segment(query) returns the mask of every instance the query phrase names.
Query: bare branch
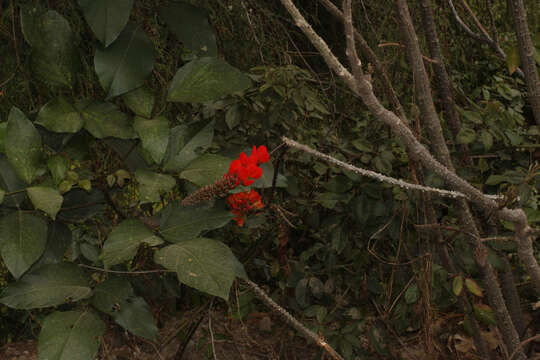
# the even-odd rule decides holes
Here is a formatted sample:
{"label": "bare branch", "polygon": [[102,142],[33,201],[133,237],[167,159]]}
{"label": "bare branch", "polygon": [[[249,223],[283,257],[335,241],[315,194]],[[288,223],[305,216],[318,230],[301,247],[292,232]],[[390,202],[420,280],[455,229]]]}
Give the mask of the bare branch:
{"label": "bare branch", "polygon": [[[358,43],[361,52],[366,58],[374,67],[377,75],[379,75],[386,95],[390,103],[397,114],[403,121],[406,121],[406,116],[402,106],[395,92],[384,67],[359,31],[354,28],[354,33],[355,39]],[[329,0],[319,0],[328,11],[335,17],[342,21],[343,21],[344,17],[343,13]]]}
{"label": "bare branch", "polygon": [[356,44],[354,36],[354,29],[352,19],[352,9],[351,0],[343,0],[344,16],[344,20],[346,40],[346,54],[354,76],[358,80],[363,75],[362,66],[356,50]]}
{"label": "bare branch", "polygon": [[288,312],[274,301],[255,283],[247,279],[241,279],[250,289],[264,304],[278,313],[284,321],[293,327],[303,335],[315,342],[319,346],[325,350],[334,360],[344,360],[326,341],[322,336],[316,334],[312,331],[308,329]]}
{"label": "bare branch", "polygon": [[[333,164],[363,176],[369,177],[382,182],[387,183],[407,189],[433,193],[443,197],[456,198],[467,198],[465,194],[459,192],[429,187],[412,183],[409,183],[402,180],[390,177],[384,175],[370,170],[359,168],[313,149],[306,145],[297,142],[286,137],[282,137],[283,142],[287,145],[327,161]],[[495,197],[499,198],[496,194]]]}

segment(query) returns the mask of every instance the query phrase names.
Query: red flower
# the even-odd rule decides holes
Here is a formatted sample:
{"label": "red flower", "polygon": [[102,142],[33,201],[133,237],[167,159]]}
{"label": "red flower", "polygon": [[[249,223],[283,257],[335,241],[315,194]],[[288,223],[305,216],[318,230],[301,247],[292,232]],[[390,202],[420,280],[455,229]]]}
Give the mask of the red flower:
{"label": "red flower", "polygon": [[258,192],[254,190],[250,190],[250,191],[233,194],[230,195],[227,200],[232,211],[235,216],[234,220],[237,222],[238,226],[243,226],[245,219],[246,214],[252,210],[257,209],[262,209],[264,205]]}
{"label": "red flower", "polygon": [[257,165],[269,161],[269,155],[266,146],[263,145],[258,148],[253,145],[252,154],[248,157],[243,151],[240,155],[238,159],[232,161],[229,168],[228,175],[236,177],[238,180],[238,184],[243,183],[244,186],[248,186],[252,184],[254,180],[260,178],[262,175],[262,169]]}

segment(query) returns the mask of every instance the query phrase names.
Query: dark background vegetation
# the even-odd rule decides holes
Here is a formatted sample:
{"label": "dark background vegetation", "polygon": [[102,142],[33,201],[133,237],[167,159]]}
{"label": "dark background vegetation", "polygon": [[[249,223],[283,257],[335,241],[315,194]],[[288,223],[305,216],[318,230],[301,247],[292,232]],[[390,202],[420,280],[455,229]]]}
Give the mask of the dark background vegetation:
{"label": "dark background vegetation", "polygon": [[[355,175],[293,150],[273,152],[272,163],[287,181],[285,186],[261,191],[267,208],[263,215],[249,217],[246,227],[238,228],[234,223],[215,231],[244,265],[249,278],[265,288],[272,297],[313,330],[323,335],[346,359],[391,358],[424,358],[429,353],[445,358],[476,358],[465,316],[457,310],[453,275],[443,268],[426,234],[414,225],[425,224],[423,204],[417,194]],[[339,82],[277,1],[237,0],[192,1],[207,10],[216,36],[220,58],[256,79],[252,87],[234,101],[201,105],[166,101],[169,84],[178,69],[190,55],[158,15],[162,0],[136,0],[129,20],[140,26],[155,45],[156,63],[145,84],[155,98],[154,114],[164,115],[172,126],[196,119],[216,118],[215,135],[209,151],[234,153],[257,144],[276,150],[284,135],[358,166],[411,181],[408,158],[399,141]],[[518,193],[532,225],[539,225],[538,181],[531,177],[531,168],[540,158],[538,130],[526,101],[526,86],[490,49],[467,36],[453,20],[445,1],[433,1],[440,39],[464,129],[457,141],[469,145],[469,160],[464,159],[456,142],[448,141],[459,174],[486,193],[497,194]],[[93,59],[97,43],[76,1],[50,0],[38,3],[65,16],[74,33],[81,64],[72,89],[51,86],[36,79],[29,66],[30,49],[21,32],[18,1],[3,0],[0,13],[0,121],[6,121],[13,105],[33,120],[46,102],[60,95],[77,98],[106,99],[95,73]],[[229,302],[215,299],[212,309],[215,336],[224,344],[234,344],[250,358],[322,358],[322,352],[290,331],[242,285],[234,283]],[[129,278],[137,294],[147,300],[160,330],[172,325],[181,341],[186,341],[202,319],[192,350],[212,356],[207,321],[209,296],[184,286],[171,285],[175,277],[170,274],[146,274]],[[412,79],[392,1],[359,1],[353,1],[355,25],[381,59],[412,124],[420,114],[413,95]],[[162,208],[195,188],[182,179],[153,206],[138,206],[137,189],[131,177],[124,186],[110,188],[107,201],[98,209],[91,208],[86,221],[75,225],[65,218],[80,244],[89,236],[98,250],[113,226],[126,214],[149,217],[159,215]],[[120,150],[110,142],[82,134],[70,144],[78,158],[76,171],[99,189],[108,175],[130,168]],[[512,267],[529,331],[536,335],[539,330],[538,298],[532,290],[511,241],[490,241],[490,260],[495,268],[505,267],[499,258],[507,258]],[[456,211],[451,203],[437,199],[437,214],[454,260],[466,278],[473,279],[481,286],[468,237],[456,230]],[[38,337],[41,321],[52,309],[22,311],[0,305],[0,343],[17,343]],[[343,28],[317,1],[296,1],[297,6],[336,53],[345,60]],[[509,55],[516,47],[513,23],[504,1],[469,1],[482,23],[490,24],[486,3],[491,3],[500,41]],[[151,355],[158,349],[125,333],[111,321],[108,331],[118,339],[111,347],[131,346]],[[495,353],[501,340],[494,327],[493,313],[488,310],[476,314]],[[124,270],[156,270],[149,248],[142,248]],[[530,31],[540,48],[540,8],[537,1],[527,1]],[[421,44],[425,45],[416,1],[409,2]],[[428,172],[426,184],[442,188],[443,181]],[[0,289],[14,280],[3,265]],[[97,266],[99,262],[82,252],[77,262]],[[110,101],[130,113],[120,96]],[[499,224],[500,236],[510,234],[506,224]],[[105,275],[96,271],[92,279],[99,283]],[[484,297],[474,296],[475,304],[486,304]],[[384,93],[375,78],[375,94]],[[252,325],[249,335],[239,330]]]}

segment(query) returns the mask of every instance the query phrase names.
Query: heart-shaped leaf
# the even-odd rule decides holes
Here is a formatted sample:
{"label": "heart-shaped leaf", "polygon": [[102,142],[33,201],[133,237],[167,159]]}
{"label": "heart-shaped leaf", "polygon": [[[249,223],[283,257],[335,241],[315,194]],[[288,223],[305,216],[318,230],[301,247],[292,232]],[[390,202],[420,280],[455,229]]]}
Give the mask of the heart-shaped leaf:
{"label": "heart-shaped leaf", "polygon": [[214,101],[226,95],[245,90],[251,86],[251,79],[237,69],[217,58],[209,57],[204,57],[191,61],[179,69],[173,79],[168,92],[168,100],[178,102],[190,102],[201,103],[210,101]]}
{"label": "heart-shaped leaf", "polygon": [[136,180],[139,186],[138,186],[140,198],[140,203],[158,202],[161,200],[160,193],[166,192],[172,189],[176,185],[176,181],[172,176],[143,170],[137,170],[135,173]]}
{"label": "heart-shaped leaf", "polygon": [[93,360],[99,348],[100,338],[104,335],[106,328],[105,323],[96,315],[87,310],[85,311],[68,311],[64,312],[56,311],[49,315],[43,320],[38,342],[38,349],[39,359],[56,360],[70,359],[71,360]]}
{"label": "heart-shaped leaf", "polygon": [[170,131],[168,121],[165,117],[159,117],[149,120],[138,117],[135,117],[134,128],[141,140],[143,149],[149,153],[153,161],[159,164],[162,160],[165,154],[168,144]]}
{"label": "heart-shaped leaf", "polygon": [[58,97],[44,105],[40,110],[36,119],[36,123],[51,131],[56,132],[76,133],[83,127],[84,121],[76,107],[71,104],[63,97]]}
{"label": "heart-shaped leaf", "polygon": [[60,209],[63,201],[63,198],[59,191],[56,189],[48,187],[37,186],[27,188],[27,193],[31,201],[36,208],[41,210],[48,214],[51,218],[55,219],[56,215]]}
{"label": "heart-shaped leaf", "polygon": [[211,145],[214,134],[214,121],[210,121],[206,125],[202,124],[197,124],[190,127],[183,125],[178,126],[171,129],[168,146],[163,161],[163,170],[170,172],[178,172],[185,168],[188,164],[199,156],[205,150]]}
{"label": "heart-shaped leaf", "polygon": [[154,48],[152,42],[141,29],[133,26],[127,26],[112,45],[104,49],[97,49],[95,54],[94,63],[97,76],[109,99],[127,92],[136,88],[142,85],[146,77],[151,73],[154,62]]}
{"label": "heart-shaped leaf", "polygon": [[3,260],[7,267],[14,277],[18,279],[22,274],[28,270],[33,263],[37,261],[45,249],[47,233],[47,225],[41,218],[20,211],[16,211],[0,219],[0,250]]}
{"label": "heart-shaped leaf", "polygon": [[117,0],[113,1],[107,0],[79,0],[79,5],[81,6],[83,14],[87,22],[97,39],[107,47],[117,38],[128,22],[133,4],[133,0]]}
{"label": "heart-shaped leaf", "polygon": [[204,186],[212,183],[221,178],[228,171],[231,159],[226,157],[214,154],[204,154],[193,161],[180,173],[179,177],[190,181],[199,186]]}
{"label": "heart-shaped leaf", "polygon": [[131,125],[126,114],[122,112],[113,104],[104,102],[94,102],[80,111],[85,121],[85,129],[89,131],[93,136],[99,139],[107,137],[114,137],[122,139],[129,139],[136,138],[136,134]]}
{"label": "heart-shaped leaf", "polygon": [[202,231],[216,229],[224,226],[234,217],[232,213],[224,209],[214,208],[188,208],[180,206],[178,203],[170,203],[164,211],[161,220],[160,233],[168,242],[179,242],[189,240],[200,235]]}
{"label": "heart-shaped leaf", "polygon": [[103,263],[108,267],[130,260],[135,256],[138,248],[142,243],[146,243],[150,246],[155,246],[163,243],[163,240],[156,236],[142,223],[135,219],[127,219],[122,222],[112,230],[104,244],[103,249]]}
{"label": "heart-shaped leaf", "polygon": [[208,56],[217,56],[217,50],[216,39],[213,30],[208,21],[207,12],[203,9],[184,2],[169,2],[159,10],[159,14],[165,21],[170,29],[183,44],[197,54],[202,54]]}
{"label": "heart-shaped leaf", "polygon": [[59,263],[46,265],[31,273],[25,275],[18,281],[12,284],[8,285],[0,295],[0,302],[10,307],[18,309],[26,309],[41,308],[60,305],[64,303],[73,302],[89,297],[92,291],[90,287],[90,279],[80,267],[72,263]]}
{"label": "heart-shaped leaf", "polygon": [[246,276],[242,265],[235,257],[229,248],[224,244],[218,241],[206,238],[197,238],[186,241],[166,247],[156,252],[154,257],[154,261],[168,269],[176,271],[179,281],[198,290],[217,296],[227,300],[232,283],[237,276],[245,278]]}
{"label": "heart-shaped leaf", "polygon": [[138,336],[148,339],[154,339],[158,332],[152,312],[146,302],[140,297],[136,297],[132,287],[128,280],[118,277],[112,277],[101,283],[94,289],[94,294],[91,305],[113,317],[117,323],[127,330]]}
{"label": "heart-shaped leaf", "polygon": [[7,136],[5,144],[6,148],[6,154],[10,163],[18,176],[27,183],[30,184],[36,177],[39,169],[39,165],[42,155],[42,144],[40,135],[34,126],[18,108],[13,107],[10,112],[8,117]]}

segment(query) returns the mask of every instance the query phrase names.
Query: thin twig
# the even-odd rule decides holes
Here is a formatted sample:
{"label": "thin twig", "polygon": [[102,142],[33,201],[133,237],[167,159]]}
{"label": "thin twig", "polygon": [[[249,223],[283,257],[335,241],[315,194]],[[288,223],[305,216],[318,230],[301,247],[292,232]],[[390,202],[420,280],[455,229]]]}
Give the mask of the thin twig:
{"label": "thin twig", "polygon": [[518,352],[518,350],[522,349],[525,345],[535,340],[540,339],[540,334],[538,334],[525,340],[520,343],[518,349],[514,350],[514,351],[511,355],[508,360],[512,360],[514,357]]}
{"label": "thin twig", "polygon": [[275,311],[281,316],[283,320],[305,336],[313,341],[322,348],[335,360],[344,360],[325,340],[322,335],[318,335],[312,331],[308,329],[288,312],[274,301],[255,283],[247,279],[241,279],[263,303]]}
{"label": "thin twig", "polygon": [[215,346],[214,336],[212,328],[211,320],[212,316],[212,309],[214,298],[211,299],[213,300],[211,300],[208,312],[208,322],[209,332],[211,337],[211,341],[213,356],[214,360],[217,360],[217,358]]}

